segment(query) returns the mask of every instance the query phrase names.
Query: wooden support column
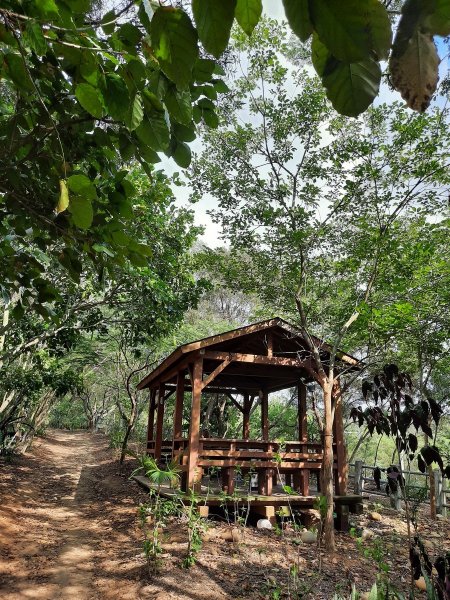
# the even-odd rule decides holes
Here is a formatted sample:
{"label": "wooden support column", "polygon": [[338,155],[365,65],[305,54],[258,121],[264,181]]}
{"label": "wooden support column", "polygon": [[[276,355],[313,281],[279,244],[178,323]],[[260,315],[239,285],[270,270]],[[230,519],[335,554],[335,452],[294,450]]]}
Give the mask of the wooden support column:
{"label": "wooden support column", "polygon": [[177,376],[176,395],[174,415],[174,422],[173,439],[182,439],[182,428],[183,406],[184,397],[185,377],[184,371],[180,371]]}
{"label": "wooden support column", "polygon": [[268,394],[266,390],[260,390],[259,394],[261,399],[261,425],[262,441],[269,441],[269,433],[268,410]]}
{"label": "wooden support column", "polygon": [[[302,448],[303,453],[307,453],[307,443],[308,439],[307,426],[307,415],[306,386],[301,380],[298,384],[298,430],[299,440],[305,444]],[[309,469],[300,469],[293,474],[293,485],[295,490],[299,492],[304,496],[309,496],[309,476],[310,474]]]}
{"label": "wooden support column", "polygon": [[248,393],[244,393],[243,410],[243,439],[249,439],[250,431],[250,413],[252,402]]}
{"label": "wooden support column", "polygon": [[299,441],[306,443],[308,441],[307,426],[307,416],[306,387],[303,382],[299,382],[298,387],[298,425]]}
{"label": "wooden support column", "polygon": [[154,423],[156,403],[156,390],[151,388],[150,392],[149,413],[148,420],[147,441],[149,442],[154,440]]}
{"label": "wooden support column", "polygon": [[337,470],[335,478],[335,490],[337,495],[347,495],[348,475],[348,470],[347,457],[344,436],[343,409],[342,402],[342,396],[340,388],[339,380],[335,380],[333,385],[332,396],[333,405],[335,409],[334,416],[333,431],[334,443],[336,444],[337,464]]}
{"label": "wooden support column", "polygon": [[155,453],[154,457],[157,462],[159,462],[161,458],[161,452],[163,431],[164,413],[164,397],[165,387],[163,383],[161,383],[157,395],[157,420],[156,424],[155,447]]}
{"label": "wooden support column", "polygon": [[186,483],[187,487],[187,491],[193,488],[199,477],[197,466],[200,446],[199,437],[200,439],[200,424],[201,402],[202,381],[203,369],[203,358],[201,357],[195,361],[192,376],[192,399],[189,434],[187,477]]}

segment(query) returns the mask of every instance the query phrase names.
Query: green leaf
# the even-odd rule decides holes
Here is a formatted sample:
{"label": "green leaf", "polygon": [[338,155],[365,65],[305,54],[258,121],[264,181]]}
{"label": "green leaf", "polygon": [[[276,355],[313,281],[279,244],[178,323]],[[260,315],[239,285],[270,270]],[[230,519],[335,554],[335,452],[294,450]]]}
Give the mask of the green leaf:
{"label": "green leaf", "polygon": [[125,119],[130,102],[128,89],[123,79],[114,73],[107,73],[105,79],[106,84],[105,89],[104,98],[107,110],[113,119],[121,121]]}
{"label": "green leaf", "polygon": [[67,180],[67,184],[69,189],[76,194],[82,196],[91,200],[97,198],[97,194],[96,189],[94,185],[89,178],[84,175],[80,174],[76,174],[70,176]]}
{"label": "green leaf", "polygon": [[17,46],[17,43],[14,37],[6,27],[1,22],[0,25],[0,42],[4,44],[13,46]]}
{"label": "green leaf", "polygon": [[211,59],[207,59],[199,58],[195,62],[192,74],[195,81],[202,82],[210,82],[213,77],[215,70],[216,65],[215,61]]}
{"label": "green leaf", "polygon": [[97,118],[101,118],[104,114],[103,98],[99,89],[87,83],[79,83],[75,89],[75,95],[80,104],[88,113]]}
{"label": "green leaf", "polygon": [[143,118],[143,109],[141,99],[139,95],[140,94],[136,94],[130,106],[128,111],[127,122],[128,128],[132,131],[136,129],[141,123]]}
{"label": "green leaf", "polygon": [[170,86],[164,98],[164,102],[169,112],[171,118],[180,123],[185,125],[189,125],[192,119],[192,104],[190,92],[188,90],[178,91],[175,86]]}
{"label": "green leaf", "polygon": [[307,41],[313,31],[313,26],[311,22],[308,8],[309,2],[308,0],[283,0],[286,17],[290,26],[293,31],[300,39],[303,42]]}
{"label": "green leaf", "polygon": [[116,24],[115,21],[116,16],[114,10],[111,10],[106,13],[103,17],[101,21],[102,28],[105,34],[108,35],[112,34],[114,32]]}
{"label": "green leaf", "polygon": [[154,110],[154,113],[145,117],[142,122],[136,130],[136,133],[140,141],[147,145],[156,152],[165,150],[168,148],[170,139],[170,134],[168,126],[163,113],[160,113]]}
{"label": "green leaf", "polygon": [[179,88],[184,88],[192,81],[192,68],[198,56],[197,34],[187,14],[182,10],[169,7],[158,7],[151,21],[151,32],[152,46],[155,56],[158,60],[162,70]]}
{"label": "green leaf", "polygon": [[312,23],[321,41],[338,60],[349,62],[357,62],[372,59],[374,52],[378,59],[387,58],[390,47],[392,34],[389,18],[386,10],[379,0],[345,0],[315,0],[309,4]]}
{"label": "green leaf", "polygon": [[199,38],[206,50],[217,58],[222,54],[228,45],[236,6],[236,0],[192,0],[192,9],[198,33]]}
{"label": "green leaf", "polygon": [[405,46],[403,39],[396,37],[391,58],[389,64],[392,84],[399,92],[410,108],[422,112],[428,108],[438,83],[438,72],[440,60],[431,34],[423,32],[417,28]]}
{"label": "green leaf", "polygon": [[427,18],[424,24],[427,29],[432,33],[445,37],[450,35],[450,0],[435,0],[431,15]]}
{"label": "green leaf", "polygon": [[35,0],[35,4],[36,8],[40,14],[46,17],[58,17],[59,13],[58,8],[54,0]]}
{"label": "green leaf", "polygon": [[213,81],[213,85],[216,92],[221,93],[228,93],[230,90],[228,86],[223,80],[219,79]]}
{"label": "green leaf", "polygon": [[325,46],[320,41],[314,34],[312,45],[312,56],[313,64],[327,91],[327,96],[336,110],[341,114],[355,117],[366,110],[378,93],[381,77],[381,70],[379,64],[373,60],[368,60],[355,63],[341,62],[331,55]]}
{"label": "green leaf", "polygon": [[41,26],[37,22],[33,21],[28,21],[26,27],[26,36],[30,46],[38,55],[42,55],[46,54],[47,50],[47,44],[44,37]]}
{"label": "green leaf", "polygon": [[131,48],[135,48],[139,43],[142,37],[142,34],[138,27],[130,23],[122,24],[116,33],[118,37],[123,44]]}
{"label": "green leaf", "polygon": [[64,180],[60,180],[60,194],[58,203],[56,209],[56,213],[58,214],[62,212],[68,208],[69,204],[69,195],[67,185],[65,181]]}
{"label": "green leaf", "polygon": [[69,210],[72,216],[73,223],[78,227],[82,229],[89,229],[92,223],[93,219],[93,210],[91,200],[85,197],[79,196],[74,196],[71,201],[69,208]]}
{"label": "green leaf", "polygon": [[189,167],[191,160],[191,151],[188,145],[183,142],[177,142],[172,152],[172,155],[175,161],[180,167],[185,168]]}
{"label": "green leaf", "polygon": [[81,60],[80,65],[80,73],[85,80],[96,88],[99,78],[99,66],[96,58],[94,54],[89,52],[82,52],[80,56]]}
{"label": "green leaf", "polygon": [[187,126],[176,123],[173,124],[173,133],[176,138],[180,141],[191,142],[195,140],[196,136],[195,125],[191,122],[189,127]]}
{"label": "green leaf", "polygon": [[95,243],[97,244],[93,244],[92,248],[97,252],[100,252],[105,254],[111,257],[114,257],[115,255],[108,247],[103,244],[99,244]]}
{"label": "green leaf", "polygon": [[235,11],[235,17],[237,21],[246,34],[250,36],[261,18],[262,10],[262,0],[237,0]]}
{"label": "green leaf", "polygon": [[10,52],[5,55],[4,59],[6,67],[6,72],[9,78],[16,84],[19,89],[28,92],[34,91],[34,87],[26,70],[22,56],[18,54]]}

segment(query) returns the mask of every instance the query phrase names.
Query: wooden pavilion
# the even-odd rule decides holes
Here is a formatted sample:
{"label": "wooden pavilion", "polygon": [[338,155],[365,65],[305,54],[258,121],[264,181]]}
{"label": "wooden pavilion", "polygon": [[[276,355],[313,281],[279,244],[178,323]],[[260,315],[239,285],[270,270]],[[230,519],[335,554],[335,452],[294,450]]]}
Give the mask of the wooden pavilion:
{"label": "wooden pavilion", "polygon": [[[160,462],[178,460],[182,471],[181,487],[186,492],[193,488],[201,492],[202,479],[206,470],[211,467],[220,468],[222,490],[229,495],[235,493],[236,469],[257,474],[258,494],[252,494],[252,508],[259,508],[261,514],[273,517],[275,506],[292,505],[312,508],[315,497],[310,491],[310,474],[316,475],[317,489],[320,489],[319,477],[322,459],[322,443],[308,441],[307,424],[307,384],[317,380],[317,369],[304,338],[296,328],[280,318],[273,318],[180,346],[138,384],[138,389],[150,389],[147,452]],[[201,427],[201,402],[203,394],[225,394],[242,414],[242,439],[223,439],[210,437]],[[298,439],[280,444],[269,438],[268,404],[270,394],[294,387],[298,389],[297,419]],[[334,457],[336,508],[348,506],[361,501],[360,497],[347,496],[347,469],[343,425],[341,396],[338,389],[334,399],[335,412],[334,433]],[[260,439],[249,439],[249,427],[250,413],[255,402],[260,403],[261,421]],[[164,413],[167,399],[175,393],[172,434],[170,439],[163,439]],[[358,369],[358,359],[341,352],[336,363],[337,371]],[[191,398],[189,428],[186,436],[183,431],[183,410],[188,392]],[[331,349],[324,341],[314,338],[324,364],[326,364]],[[298,493],[286,499],[286,493],[278,486],[282,481]],[[208,505],[219,504],[218,496],[208,492]],[[346,523],[344,518],[339,525],[345,529]]]}

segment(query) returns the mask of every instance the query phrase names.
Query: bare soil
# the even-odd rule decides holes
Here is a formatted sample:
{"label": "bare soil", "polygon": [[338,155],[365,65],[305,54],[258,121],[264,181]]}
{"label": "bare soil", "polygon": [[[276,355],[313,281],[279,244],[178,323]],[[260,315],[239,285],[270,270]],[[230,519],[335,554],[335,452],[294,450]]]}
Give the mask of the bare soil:
{"label": "bare soil", "polygon": [[[212,523],[196,564],[188,570],[180,567],[187,547],[187,527],[178,521],[172,521],[163,534],[162,568],[157,575],[149,577],[142,551],[142,538],[137,519],[137,506],[147,499],[147,494],[128,478],[133,466],[130,460],[121,472],[114,452],[103,435],[80,432],[50,431],[45,438],[36,440],[31,451],[24,456],[0,463],[0,599],[5,600],[45,599],[104,600],[223,600],[288,598],[288,591],[293,582],[288,570],[295,564],[298,568],[299,578],[296,585],[299,598],[322,600],[333,598],[335,592],[346,598],[354,582],[359,591],[368,591],[376,578],[378,569],[372,557],[363,555],[373,548],[374,540],[379,540],[393,581],[397,588],[407,590],[409,579],[405,520],[380,507],[383,521],[371,521],[366,514],[352,518],[355,525],[374,530],[374,536],[359,549],[351,535],[337,534],[338,553],[333,556],[324,555],[315,545],[298,544],[298,535],[259,531],[252,527],[245,528],[238,542],[223,540],[224,532],[232,526],[222,522]],[[428,541],[431,557],[444,548],[450,548],[448,519],[432,522],[424,516],[421,520],[424,536]]]}

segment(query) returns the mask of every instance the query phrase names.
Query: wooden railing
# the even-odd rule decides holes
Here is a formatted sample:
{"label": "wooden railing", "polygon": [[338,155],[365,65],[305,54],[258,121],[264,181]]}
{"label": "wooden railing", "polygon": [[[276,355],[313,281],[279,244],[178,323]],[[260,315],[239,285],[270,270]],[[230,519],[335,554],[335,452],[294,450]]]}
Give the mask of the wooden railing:
{"label": "wooden railing", "polygon": [[[291,485],[303,495],[309,495],[309,477],[311,472],[316,474],[319,485],[318,475],[322,465],[322,447],[321,443],[294,441],[287,441],[282,444],[274,441],[269,441],[237,439],[200,438],[197,465],[199,483],[204,470],[213,467],[220,468],[222,475],[222,488],[231,493],[234,488],[236,467],[246,472],[255,472],[258,476],[258,485],[259,493],[265,495],[272,495],[272,485],[277,483],[278,476],[282,473],[286,485]],[[161,445],[159,460],[166,463],[175,458],[179,463],[182,471],[186,473],[188,466],[188,439],[177,439],[175,440],[164,440]],[[147,453],[155,456],[155,441],[148,441],[147,446]],[[334,468],[337,475],[337,453],[334,445]]]}
{"label": "wooden railing", "polygon": [[[287,441],[282,444],[272,441],[261,441],[238,439],[222,439],[200,438],[199,447],[198,466],[203,468],[214,467],[237,467],[247,469],[272,468],[284,472],[297,469],[307,469],[316,470],[321,468],[322,454],[322,445],[319,443],[295,441]],[[177,440],[163,440],[161,447],[161,456],[167,458],[179,458],[186,457],[188,445],[188,439],[179,439]],[[150,455],[155,453],[155,441],[149,441],[147,445],[147,451]],[[336,450],[334,454],[336,463]]]}

